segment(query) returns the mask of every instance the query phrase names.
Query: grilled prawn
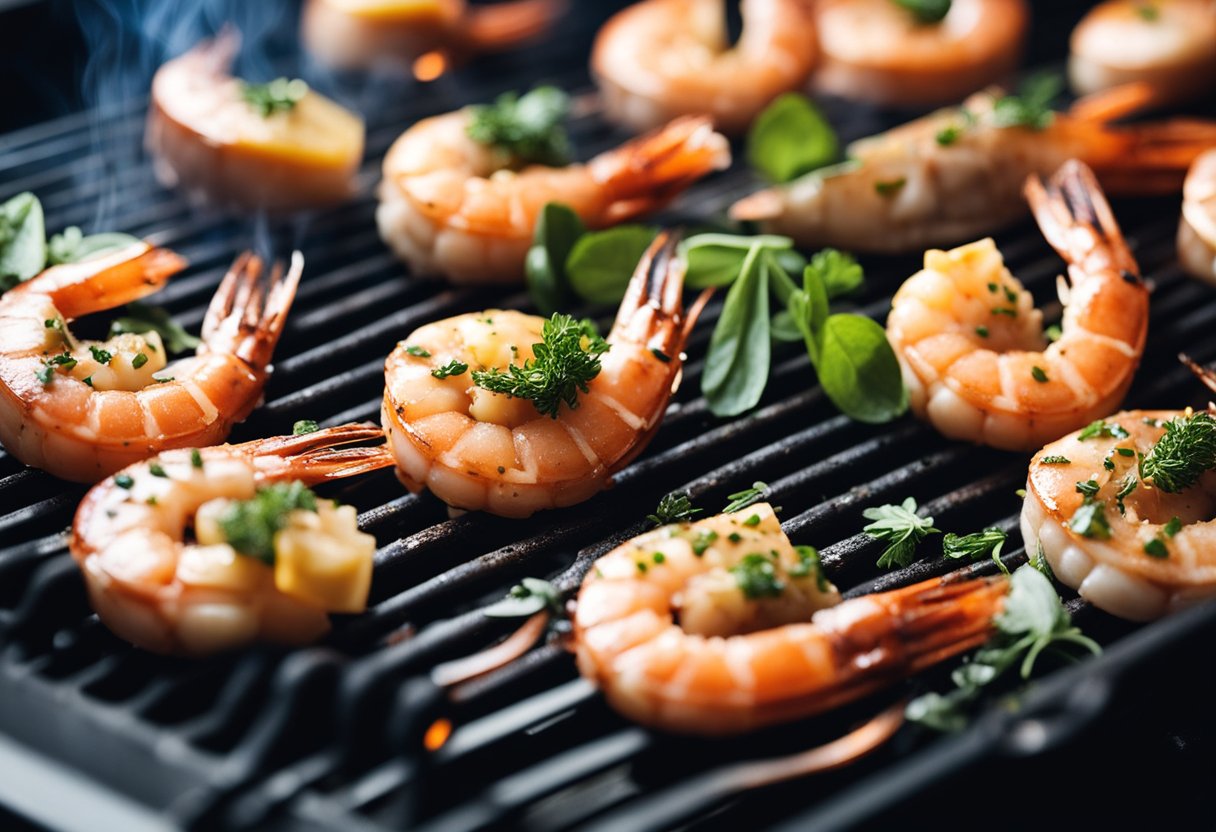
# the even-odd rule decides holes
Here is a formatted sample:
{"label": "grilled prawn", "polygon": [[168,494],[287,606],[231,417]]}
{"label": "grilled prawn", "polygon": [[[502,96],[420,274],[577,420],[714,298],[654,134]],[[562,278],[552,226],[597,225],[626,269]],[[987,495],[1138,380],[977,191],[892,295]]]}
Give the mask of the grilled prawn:
{"label": "grilled prawn", "polygon": [[208,308],[197,355],[170,363],[157,332],[122,334],[102,342],[77,339],[69,327],[74,319],[134,301],[155,291],[184,266],[184,260],[171,252],[140,242],[95,259],[53,267],[0,296],[0,443],[20,461],[71,481],[92,482],[166,449],[210,445],[223,440],[234,425],[245,418],[258,403],[270,371],[269,363],[294,297],[304,263],[297,252],[285,276],[277,266],[265,295],[259,287],[261,261],[249,254],[242,255],[225,277]]}
{"label": "grilled prawn", "polygon": [[1184,269],[1192,276],[1216,285],[1216,147],[1198,158],[1192,166],[1185,182],[1183,193],[1182,215],[1177,238],[1179,260]]}

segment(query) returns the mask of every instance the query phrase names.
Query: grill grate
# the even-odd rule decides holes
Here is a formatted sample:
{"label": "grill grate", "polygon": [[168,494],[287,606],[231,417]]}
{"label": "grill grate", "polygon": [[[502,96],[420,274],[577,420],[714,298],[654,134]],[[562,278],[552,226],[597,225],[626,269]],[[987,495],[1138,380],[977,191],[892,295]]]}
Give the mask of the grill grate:
{"label": "grill grate", "polygon": [[[233,656],[189,662],[146,655],[118,641],[92,616],[65,546],[67,525],[82,490],[0,457],[0,732],[106,786],[95,798],[74,790],[75,821],[23,804],[19,789],[0,781],[0,797],[57,825],[90,829],[89,801],[124,818],[128,828],[388,829],[415,824],[434,832],[499,826],[658,829],[692,820],[699,828],[735,828],[742,821],[830,827],[866,819],[982,757],[1035,751],[1017,731],[1040,713],[1056,713],[1053,737],[1081,724],[1073,689],[1093,690],[1216,627],[1216,611],[1208,606],[1137,631],[1072,603],[1084,623],[1113,647],[1102,660],[1050,677],[1028,700],[1020,718],[993,707],[961,737],[933,741],[910,732],[859,765],[803,783],[736,797],[728,768],[740,760],[794,753],[840,733],[861,709],[741,740],[708,742],[657,736],[612,715],[557,644],[546,644],[512,665],[443,694],[426,680],[431,665],[482,648],[510,628],[478,611],[524,575],[546,575],[571,592],[595,557],[645,527],[642,519],[663,493],[681,486],[706,507],[759,478],[770,482],[790,537],[819,545],[830,577],[850,595],[901,585],[951,569],[940,557],[880,575],[877,546],[859,534],[862,508],[913,494],[951,529],[998,525],[1016,533],[1024,458],[951,444],[910,419],[876,429],[839,417],[815,386],[805,354],[779,347],[768,392],[758,411],[729,423],[713,419],[697,392],[709,332],[721,306],[711,302],[691,343],[685,381],[650,449],[617,477],[617,486],[586,505],[517,522],[473,514],[450,519],[436,499],[405,494],[390,473],[381,472],[335,488],[380,542],[370,612],[338,622],[326,644],[290,652],[261,647]],[[280,248],[299,242],[309,264],[261,407],[234,433],[233,441],[284,432],[300,417],[331,423],[378,417],[383,358],[403,334],[423,322],[485,306],[527,307],[527,297],[515,290],[471,290],[411,280],[375,238],[371,189],[382,154],[401,128],[419,118],[539,80],[557,80],[577,94],[580,112],[571,133],[582,154],[592,154],[621,140],[595,113],[583,59],[600,18],[583,12],[564,23],[564,31],[530,52],[492,58],[383,107],[369,126],[364,193],[354,204],[317,214],[302,233],[281,226],[267,229]],[[128,148],[116,158],[97,148],[96,114],[71,116],[0,138],[0,198],[29,188],[43,199],[49,228],[92,224],[99,203],[110,208],[106,225],[179,249],[193,264],[157,298],[188,326],[196,327],[227,263],[263,231],[188,206],[155,184],[146,160],[132,158],[141,133],[144,101],[128,101],[103,118],[108,145]],[[1173,255],[1176,204],[1143,202],[1116,205],[1122,226],[1155,290],[1150,345],[1128,405],[1200,405],[1204,396],[1172,358],[1183,347],[1201,360],[1216,360],[1208,290],[1181,277]],[[1024,224],[997,238],[1014,272],[1045,301],[1061,265],[1031,225]],[[714,216],[755,184],[738,166],[695,187],[672,208],[667,218]],[[899,281],[916,268],[912,257],[867,261],[868,290],[856,300],[860,311],[881,318]],[[846,139],[873,133],[895,116],[829,101],[827,111]],[[440,713],[458,726],[447,744],[426,759],[417,753],[422,730]]]}

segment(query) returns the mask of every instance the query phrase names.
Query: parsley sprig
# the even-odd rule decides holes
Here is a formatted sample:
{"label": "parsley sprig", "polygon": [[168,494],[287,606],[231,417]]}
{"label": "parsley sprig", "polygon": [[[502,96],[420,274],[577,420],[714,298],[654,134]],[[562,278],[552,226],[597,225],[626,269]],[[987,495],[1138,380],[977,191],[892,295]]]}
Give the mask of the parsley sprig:
{"label": "parsley sprig", "polygon": [[946,533],[943,539],[943,553],[945,557],[953,559],[968,558],[975,561],[990,556],[1002,570],[1009,572],[1000,557],[1007,535],[1001,528],[990,527],[978,532],[965,535],[958,535],[954,533]]}
{"label": "parsley sprig", "polygon": [[538,412],[556,419],[563,401],[571,409],[578,408],[578,394],[589,392],[588,384],[602,371],[599,356],[609,350],[609,344],[597,334],[593,323],[586,319],[579,321],[568,315],[556,313],[542,326],[542,343],[533,344],[534,359],[529,359],[522,365],[510,365],[505,372],[497,368],[473,371],[474,384],[487,390],[532,401]]}
{"label": "parsley sprig", "polygon": [[938,730],[957,731],[966,726],[968,706],[978,699],[983,690],[1016,666],[1019,678],[1026,681],[1031,677],[1039,658],[1046,653],[1072,661],[1080,651],[1099,655],[1101,647],[1072,624],[1070,616],[1048,578],[1028,563],[1013,573],[1002,613],[995,619],[996,633],[990,641],[951,675],[956,688],[947,694],[929,693],[910,702],[905,712],[908,719]]}
{"label": "parsley sprig", "polygon": [[259,488],[252,499],[233,502],[219,518],[219,525],[228,543],[239,552],[270,564],[274,563],[274,534],[285,527],[289,513],[295,510],[316,511],[317,498],[309,488],[298,480]]}
{"label": "parsley sprig", "polygon": [[309,89],[307,83],[301,79],[291,79],[281,77],[265,83],[241,82],[241,94],[244,101],[261,117],[266,118],[278,113],[289,113],[305,97]]}
{"label": "parsley sprig", "polygon": [[472,106],[469,110],[470,116],[467,133],[475,141],[501,149],[512,157],[519,164],[533,163],[558,166],[566,164],[570,157],[570,147],[567,135],[561,124],[569,111],[569,99],[565,93],[555,87],[541,86],[521,96],[514,92],[505,93],[497,97],[493,104]]}
{"label": "parsley sprig", "polygon": [[918,507],[914,498],[908,497],[899,505],[891,504],[868,508],[863,511],[863,517],[874,521],[863,528],[864,532],[874,539],[885,542],[887,546],[877,563],[880,568],[887,569],[897,565],[901,567],[907,566],[913,561],[917,545],[930,534],[939,534],[932,516],[922,517],[917,514]]}

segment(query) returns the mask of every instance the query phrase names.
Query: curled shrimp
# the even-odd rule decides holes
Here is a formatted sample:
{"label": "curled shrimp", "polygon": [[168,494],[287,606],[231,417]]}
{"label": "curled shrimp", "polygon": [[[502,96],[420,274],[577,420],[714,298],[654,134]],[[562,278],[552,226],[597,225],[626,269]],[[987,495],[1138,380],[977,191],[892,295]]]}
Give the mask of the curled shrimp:
{"label": "curled shrimp", "polygon": [[1199,157],[1192,166],[1185,183],[1183,193],[1182,215],[1177,238],[1177,246],[1180,263],[1190,275],[1216,285],[1216,148]]}
{"label": "curled shrimp", "polygon": [[[700,310],[699,304],[684,316],[681,302],[684,265],[676,253],[674,237],[662,233],[639,263],[607,342],[611,347],[601,358],[602,368],[571,407],[559,404],[555,417],[541,414],[532,401],[489,391],[472,383],[470,371],[521,365],[532,357],[546,320],[514,311],[494,310],[463,315],[426,325],[407,336],[387,359],[382,421],[403,483],[415,493],[425,487],[452,507],[522,518],[544,509],[574,505],[607,487],[611,475],[639,454],[653,435],[680,380],[685,340]],[[460,372],[440,377],[456,361]]]}
{"label": "curled shrimp", "polygon": [[[1138,455],[1148,456],[1172,420],[1186,420],[1195,415],[1188,411],[1134,411],[1120,412],[1102,421],[1102,429],[1074,432],[1046,445],[1030,463],[1020,527],[1029,550],[1039,547],[1057,579],[1102,610],[1130,620],[1147,621],[1216,596],[1216,549],[1213,545],[1216,481],[1210,472],[1203,474],[1195,485],[1173,493],[1137,478]],[[1082,494],[1082,484],[1092,483],[1092,494]]]}
{"label": "curled shrimp", "polygon": [[680,118],[658,131],[601,154],[587,163],[558,168],[532,164],[517,172],[504,169],[508,161],[500,152],[468,136],[469,111],[462,110],[418,122],[397,139],[386,156],[376,218],[382,239],[418,274],[440,274],[460,283],[519,282],[538,217],[545,203],[556,200],[571,207],[589,227],[605,227],[660,208],[705,174],[729,166],[730,154],[725,138],[714,132],[708,118]]}
{"label": "curled shrimp", "polygon": [[997,126],[993,110],[999,95],[988,91],[971,97],[962,108],[947,108],[882,134],[853,143],[847,151],[852,162],[808,174],[788,184],[757,192],[736,203],[730,211],[733,219],[758,221],[765,231],[792,237],[803,247],[835,246],[860,252],[893,253],[954,244],[988,234],[1022,217],[1026,209],[1019,192],[1028,175],[1048,176],[1072,157],[1092,166],[1106,190],[1115,195],[1167,194],[1178,191],[1188,165],[1216,141],[1216,123],[1180,119],[1115,128],[1105,122],[1143,107],[1154,98],[1150,88],[1137,86],[1112,90],[1074,106],[1068,114],[1057,113],[1043,129]]}
{"label": "curled shrimp", "polygon": [[99,258],[54,267],[0,296],[0,443],[20,461],[71,481],[92,482],[168,448],[212,445],[220,441],[257,406],[270,371],[269,363],[295,293],[304,262],[297,252],[285,276],[277,265],[265,293],[259,286],[261,260],[247,253],[238,258],[214,295],[203,324],[201,345],[196,355],[168,363],[165,348],[156,332],[119,335],[103,342],[79,340],[68,327],[74,319],[134,301],[159,289],[186,262],[171,252],[140,242]]}
{"label": "curled shrimp", "polygon": [[609,118],[639,130],[652,129],[682,115],[710,114],[717,129],[730,134],[741,134],[765,106],[782,93],[802,89],[816,63],[814,24],[807,0],[742,0],[743,30],[733,47],[728,41],[724,0],[645,0],[619,12],[607,22],[597,35],[590,62]]}
{"label": "curled shrimp", "polygon": [[1091,9],[1073,31],[1070,42],[1069,75],[1072,87],[1079,93],[1086,94],[1132,82],[1144,82],[1153,86],[1163,104],[1196,97],[1212,87],[1216,79],[1216,5],[1209,0],[1108,0]]}
{"label": "curled shrimp", "polygon": [[1029,450],[1114,410],[1124,398],[1143,352],[1148,326],[1148,292],[1106,201],[1091,173],[1079,162],[1068,162],[1045,188],[1036,176],[1025,187],[1040,229],[1068,264],[1069,285],[1060,291],[1065,304],[1061,337],[1048,346],[1032,296],[1006,268],[991,238],[948,251],[926,251],[924,269],[907,280],[895,295],[887,325],[888,337],[900,361],[912,409],[946,436],[1012,450]]}
{"label": "curled shrimp", "polygon": [[420,2],[403,2],[399,0],[307,0],[301,17],[301,36],[310,53],[331,67],[338,69],[369,69],[385,66],[409,66],[417,59],[429,54],[461,58],[477,53],[500,51],[520,44],[541,34],[553,24],[565,7],[565,0],[512,0],[491,5],[471,5],[463,0],[424,0]]}
{"label": "curled shrimp", "polygon": [[901,589],[843,601],[805,549],[791,546],[769,504],[758,504],[734,513],[656,529],[625,543],[598,560],[582,584],[572,620],[579,671],[601,688],[613,708],[638,722],[675,732],[717,735],[732,734],[819,713],[865,696],[890,683],[985,642],[1008,589],[1004,578],[957,582],[935,579]]}
{"label": "curled shrimp", "polygon": [[355,508],[313,498],[311,507],[293,507],[273,534],[272,564],[242,551],[225,534],[225,511],[279,483],[298,496],[303,487],[381,469],[393,463],[384,446],[333,450],[336,446],[383,437],[375,426],[347,425],[310,433],[200,449],[175,449],[135,464],[94,486],[84,497],[73,522],[70,550],[82,570],[91,602],[104,624],[117,635],[151,652],[199,655],[229,649],[257,640],[297,645],[314,640],[329,629],[328,612],[358,612],[364,608],[370,583],[375,539],[357,530]]}
{"label": "curled shrimp", "polygon": [[818,90],[852,99],[897,106],[925,106],[949,103],[998,80],[1016,68],[1029,21],[1029,9],[1025,0],[954,0],[940,21],[924,22],[891,0],[817,0],[814,7],[822,63],[812,80]]}

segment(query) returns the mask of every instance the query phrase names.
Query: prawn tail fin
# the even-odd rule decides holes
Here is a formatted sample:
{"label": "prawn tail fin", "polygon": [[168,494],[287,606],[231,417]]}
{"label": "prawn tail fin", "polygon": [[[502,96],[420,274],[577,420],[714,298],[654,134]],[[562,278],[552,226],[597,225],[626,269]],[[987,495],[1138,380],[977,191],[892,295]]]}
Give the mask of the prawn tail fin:
{"label": "prawn tail fin", "polygon": [[1162,121],[1131,125],[1119,129],[1117,133],[1126,143],[1126,147],[1112,158],[1096,167],[1096,173],[1106,189],[1115,196],[1149,196],[1175,194],[1181,190],[1189,168],[1198,157],[1216,145],[1216,123],[1194,118],[1174,118]]}
{"label": "prawn tail fin", "polygon": [[[678,249],[679,233],[664,231],[657,235],[640,260],[630,281],[608,340],[615,343],[637,343],[660,352],[668,359],[677,356],[683,347],[686,328],[682,302],[686,264]],[[692,313],[699,314],[699,307]]]}
{"label": "prawn tail fin", "polygon": [[567,6],[566,0],[511,0],[487,6],[470,7],[466,23],[464,46],[473,51],[493,51],[505,49],[539,36],[546,32],[565,11]]}
{"label": "prawn tail fin", "polygon": [[391,466],[395,463],[391,453],[385,444],[366,447],[344,448],[339,446],[382,440],[385,435],[380,427],[370,423],[351,423],[297,435],[273,437],[251,441],[234,447],[248,455],[257,469],[268,479],[297,479],[311,485],[326,480],[353,476]]}
{"label": "prawn tail fin", "polygon": [[956,581],[934,579],[878,596],[897,619],[897,630],[905,651],[904,659],[909,672],[916,673],[967,650],[980,646],[992,635],[995,617],[1001,612],[1008,589],[1008,578],[998,577]]}
{"label": "prawn tail fin", "polygon": [[1074,159],[1065,163],[1046,184],[1035,174],[1026,181],[1025,192],[1039,227],[1049,243],[1068,263],[1082,273],[1109,267],[1139,277],[1139,269],[1124,238],[1106,198],[1092,170],[1082,162]]}
{"label": "prawn tail fin", "polygon": [[1193,359],[1185,353],[1180,353],[1178,356],[1179,361],[1185,365],[1194,375],[1197,379],[1212,391],[1216,393],[1216,371],[1212,367],[1203,365]]}
{"label": "prawn tail fin", "polygon": [[690,185],[713,171],[728,168],[731,158],[729,144],[726,138],[714,130],[711,120],[705,116],[686,116],[675,119],[664,126],[599,155],[588,163],[590,174],[610,195],[611,204],[599,222],[605,225],[617,223],[664,206]]}
{"label": "prawn tail fin", "polygon": [[1076,100],[1068,110],[1068,117],[1082,121],[1103,124],[1140,113],[1160,102],[1161,97],[1158,91],[1148,82],[1133,82],[1091,93]]}
{"label": "prawn tail fin", "polygon": [[257,374],[264,373],[282,332],[286,316],[293,302],[303,269],[303,256],[297,251],[292,254],[290,267],[284,272],[281,263],[276,263],[272,270],[269,286],[264,289],[261,284],[262,260],[250,252],[245,252],[237,258],[214,295],[203,322],[200,354],[211,352],[234,355],[242,360]]}

